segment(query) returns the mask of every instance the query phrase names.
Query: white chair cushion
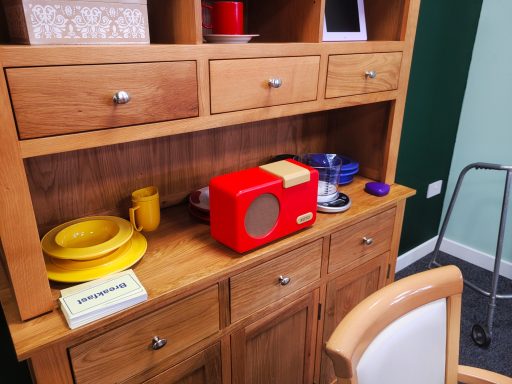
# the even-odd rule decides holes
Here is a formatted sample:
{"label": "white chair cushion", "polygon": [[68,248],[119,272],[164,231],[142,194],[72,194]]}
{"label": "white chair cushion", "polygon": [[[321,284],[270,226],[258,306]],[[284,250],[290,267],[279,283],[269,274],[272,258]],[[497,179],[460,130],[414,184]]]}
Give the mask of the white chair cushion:
{"label": "white chair cushion", "polygon": [[444,384],[445,376],[446,342],[446,299],[439,299],[416,309],[396,320],[383,330],[371,343],[363,354],[357,367],[358,384]]}

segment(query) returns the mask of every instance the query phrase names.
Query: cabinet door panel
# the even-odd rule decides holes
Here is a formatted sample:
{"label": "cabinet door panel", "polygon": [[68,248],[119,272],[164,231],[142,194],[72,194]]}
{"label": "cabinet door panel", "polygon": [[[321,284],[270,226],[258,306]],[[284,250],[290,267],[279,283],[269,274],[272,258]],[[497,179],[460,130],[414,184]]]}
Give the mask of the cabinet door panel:
{"label": "cabinet door panel", "polygon": [[285,307],[277,313],[264,318],[236,333],[232,337],[232,356],[233,384],[270,384],[274,383],[285,384],[312,383],[314,355],[313,348],[316,330],[318,298],[318,292],[315,291]]}
{"label": "cabinet door panel", "polygon": [[321,383],[332,383],[335,379],[334,372],[331,361],[324,351],[324,346],[337,325],[348,313],[353,308],[361,301],[372,293],[381,288],[385,285],[385,275],[387,267],[388,251],[376,257],[346,274],[340,276],[327,284],[326,304],[322,342],[321,375]]}
{"label": "cabinet door panel", "polygon": [[221,363],[220,346],[218,343],[200,352],[186,360],[145,382],[145,384],[221,384]]}

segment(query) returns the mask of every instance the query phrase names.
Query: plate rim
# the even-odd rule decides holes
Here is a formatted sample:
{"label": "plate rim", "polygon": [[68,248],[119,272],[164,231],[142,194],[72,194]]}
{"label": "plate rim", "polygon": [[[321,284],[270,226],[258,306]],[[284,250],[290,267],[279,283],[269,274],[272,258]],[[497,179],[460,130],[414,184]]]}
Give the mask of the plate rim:
{"label": "plate rim", "polygon": [[[97,258],[122,246],[132,238],[134,232],[132,224],[125,219],[115,216],[87,216],[63,223],[49,230],[42,238],[40,242],[42,248],[44,252],[53,257],[63,259],[86,260]],[[62,247],[55,242],[55,238],[58,232],[71,225],[90,220],[109,220],[117,223],[120,229],[116,236],[104,243],[89,247],[89,251],[83,248],[68,248]],[[103,244],[110,243],[106,246]]]}
{"label": "plate rim", "polygon": [[140,232],[134,232],[133,236],[130,240],[132,242],[130,247],[119,254],[115,260],[110,260],[105,264],[92,268],[84,270],[71,270],[65,269],[56,265],[51,262],[51,257],[45,254],[45,263],[48,279],[56,282],[65,283],[79,283],[94,280],[108,275],[114,273],[122,271],[132,266],[142,258],[146,252],[147,248],[147,240]]}

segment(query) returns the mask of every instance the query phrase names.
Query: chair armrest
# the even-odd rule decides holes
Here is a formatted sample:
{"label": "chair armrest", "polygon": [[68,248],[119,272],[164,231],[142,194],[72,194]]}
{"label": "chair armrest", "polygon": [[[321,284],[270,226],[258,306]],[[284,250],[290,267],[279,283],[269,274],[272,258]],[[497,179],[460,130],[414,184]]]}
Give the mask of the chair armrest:
{"label": "chair armrest", "polygon": [[458,367],[458,381],[465,384],[512,384],[512,378],[490,371],[478,368],[460,365]]}

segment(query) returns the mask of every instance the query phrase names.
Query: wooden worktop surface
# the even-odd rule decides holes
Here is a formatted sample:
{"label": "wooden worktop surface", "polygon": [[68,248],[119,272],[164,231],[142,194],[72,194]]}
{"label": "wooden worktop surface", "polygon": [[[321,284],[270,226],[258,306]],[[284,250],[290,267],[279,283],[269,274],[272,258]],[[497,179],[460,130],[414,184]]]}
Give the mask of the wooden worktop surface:
{"label": "wooden worktop surface", "polygon": [[[393,185],[389,194],[383,197],[376,197],[363,192],[364,184],[370,180],[357,176],[354,182],[340,189],[352,199],[352,206],[348,211],[336,214],[318,213],[316,223],[311,227],[250,252],[241,255],[217,242],[210,237],[208,225],[198,222],[189,215],[184,205],[178,206],[163,210],[159,229],[152,233],[144,234],[149,242],[147,252],[138,264],[132,267],[149,294],[147,301],[129,309],[73,330],[69,329],[64,317],[56,303],[53,311],[29,321],[21,322],[3,272],[0,296],[18,358],[22,360],[30,357],[33,353],[50,344],[58,342],[73,344],[150,312],[180,298],[209,286],[284,252],[319,238],[340,227],[349,225],[393,206],[397,201],[405,199],[415,194],[414,190],[397,184]],[[59,290],[68,285],[52,284],[52,290],[55,300],[60,296]]]}

